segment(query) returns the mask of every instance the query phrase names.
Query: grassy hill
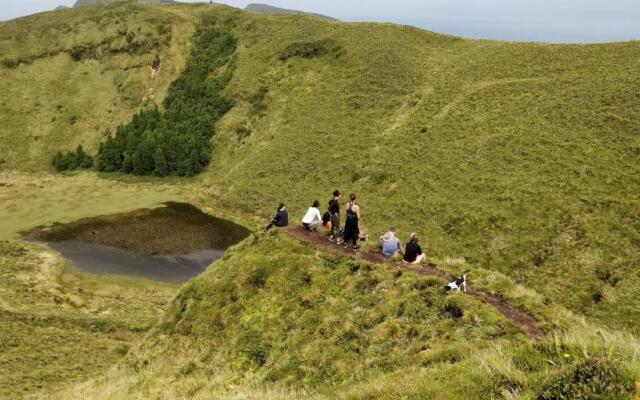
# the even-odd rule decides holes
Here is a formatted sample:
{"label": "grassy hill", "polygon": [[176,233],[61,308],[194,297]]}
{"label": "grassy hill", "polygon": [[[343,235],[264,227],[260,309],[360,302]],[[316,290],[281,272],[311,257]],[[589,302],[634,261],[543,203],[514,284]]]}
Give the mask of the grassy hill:
{"label": "grassy hill", "polygon": [[[169,84],[177,75],[184,64],[186,48],[197,19],[190,13],[198,7],[171,8],[151,8],[135,4],[120,3],[113,5],[102,5],[44,13],[3,23],[0,35],[0,88],[5,95],[0,106],[1,133],[0,154],[5,168],[32,171],[46,169],[53,155],[58,150],[71,148],[72,143],[82,143],[93,151],[105,131],[127,121],[135,109],[147,103],[143,99],[153,97],[162,98]],[[151,80],[150,65],[156,54],[160,55],[163,65],[155,80]]]}
{"label": "grassy hill", "polygon": [[[98,4],[103,4],[113,2],[122,1],[124,0],[76,0],[76,1],[73,6],[74,7],[79,7]],[[174,3],[174,1],[172,0],[134,0],[143,3]]]}
{"label": "grassy hill", "polygon": [[337,19],[333,18],[323,15],[315,13],[311,13],[297,10],[286,9],[272,6],[265,4],[254,3],[248,4],[245,8],[245,10],[250,11],[262,13],[279,14],[288,14],[305,15],[319,17],[328,20],[337,21]]}
{"label": "grassy hill", "polygon": [[157,321],[157,316],[166,309],[176,290],[173,286],[119,277],[97,277],[75,271],[65,271],[65,262],[60,256],[32,245],[22,245],[0,240],[0,342],[0,370],[0,397],[7,399],[21,398],[37,391],[61,390],[71,383],[85,380],[109,368],[127,353]]}
{"label": "grassy hill", "polygon": [[[407,27],[372,24],[336,24],[296,17],[253,18],[236,31],[245,49],[239,52],[236,72],[227,92],[238,103],[220,124],[214,140],[215,150],[211,167],[202,178],[221,205],[266,216],[280,199],[288,203],[294,216],[300,217],[314,198],[326,202],[331,191],[358,192],[363,209],[363,226],[373,236],[396,224],[405,235],[413,231],[421,233],[432,260],[442,265],[448,259],[463,259],[471,271],[480,268],[498,271],[542,293],[548,301],[566,304],[570,309],[637,333],[640,310],[633,301],[640,293],[637,269],[640,264],[640,179],[637,94],[639,87],[638,72],[629,68],[640,53],[640,42],[601,45],[567,46],[462,40]],[[288,44],[327,38],[335,40],[344,50],[319,57],[279,59]]]}
{"label": "grassy hill", "polygon": [[[295,222],[315,198],[325,203],[333,189],[358,193],[363,210],[363,227],[373,238],[393,224],[404,234],[419,232],[431,261],[454,274],[468,269],[472,284],[500,294],[537,316],[550,336],[534,345],[485,305],[465,297],[451,297],[464,311],[464,317],[454,320],[441,313],[444,302],[433,282],[422,287],[417,276],[396,276],[378,266],[351,272],[352,259],[331,259],[279,235],[246,242],[202,277],[186,286],[154,332],[116,371],[61,396],[84,392],[89,397],[149,397],[171,389],[171,397],[206,397],[208,393],[239,397],[445,398],[452,383],[457,391],[453,397],[557,398],[563,382],[568,382],[568,399],[595,387],[590,377],[606,375],[612,388],[629,394],[637,373],[640,279],[640,144],[639,71],[633,67],[640,56],[640,42],[593,45],[555,45],[466,40],[393,24],[342,24],[305,16],[255,14],[215,5],[152,5],[119,3],[45,13],[0,24],[0,89],[7,94],[0,103],[0,156],[5,173],[31,174],[51,170],[50,161],[55,151],[73,149],[79,144],[94,152],[106,131],[128,121],[136,111],[160,103],[185,64],[193,32],[203,13],[214,13],[216,28],[236,37],[235,72],[224,93],[235,104],[216,127],[211,165],[197,179],[168,181],[202,203],[256,222],[266,218],[281,199],[288,204]],[[101,175],[130,185],[159,184],[158,179]],[[157,52],[163,61],[159,77],[151,81],[149,64]],[[415,296],[428,296],[432,305],[418,304]],[[402,302],[413,311],[399,314],[397,302]],[[28,214],[32,224],[46,216]]]}
{"label": "grassy hill", "polygon": [[[443,296],[440,280],[347,258],[319,253],[280,233],[269,235],[255,236],[232,250],[219,262],[184,287],[161,322],[147,337],[143,344],[104,377],[56,394],[55,398],[189,398],[198,399],[221,398],[270,399],[295,398],[332,399],[415,399],[562,398],[573,398],[598,393],[607,398],[625,398],[634,388],[634,378],[638,371],[633,354],[639,344],[631,337],[591,332],[582,327],[552,340],[532,344],[489,306],[464,295]],[[617,349],[607,356],[607,348]]]}

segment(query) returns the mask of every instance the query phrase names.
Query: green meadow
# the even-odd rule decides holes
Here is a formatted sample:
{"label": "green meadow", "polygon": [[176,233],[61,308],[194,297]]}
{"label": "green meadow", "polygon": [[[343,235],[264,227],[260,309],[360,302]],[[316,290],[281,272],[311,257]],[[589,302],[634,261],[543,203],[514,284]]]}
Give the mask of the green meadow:
{"label": "green meadow", "polygon": [[[0,174],[0,311],[2,316],[0,397],[77,398],[155,398],[534,399],[637,399],[639,377],[640,291],[640,97],[640,42],[593,45],[563,45],[467,40],[394,24],[332,22],[310,16],[253,14],[217,5],[112,3],[46,13],[0,23]],[[377,237],[393,224],[404,238],[417,231],[430,261],[453,275],[467,271],[472,288],[499,295],[535,317],[545,333],[539,341],[528,338],[493,308],[478,299],[462,295],[443,296],[439,280],[310,248],[283,233],[253,234],[197,278],[180,288],[132,279],[90,276],[65,268],[63,259],[45,247],[21,241],[18,233],[29,228],[152,207],[168,201],[189,202],[212,214],[258,229],[284,200],[295,224],[315,198],[325,205],[334,189],[358,193],[364,231],[373,239],[364,250],[375,251]],[[81,146],[94,156],[105,136],[143,110],[160,107],[172,82],[179,78],[188,62],[193,35],[205,15],[207,23],[236,39],[232,77],[222,94],[233,106],[215,125],[210,164],[195,178],[165,178],[89,172],[54,174],[52,156]],[[157,53],[162,61],[159,74],[152,79],[150,65]]]}

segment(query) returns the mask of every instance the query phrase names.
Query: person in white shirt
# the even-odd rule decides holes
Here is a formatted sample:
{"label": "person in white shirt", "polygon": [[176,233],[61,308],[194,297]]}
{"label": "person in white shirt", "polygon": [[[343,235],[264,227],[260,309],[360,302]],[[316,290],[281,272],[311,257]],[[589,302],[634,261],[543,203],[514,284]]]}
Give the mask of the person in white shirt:
{"label": "person in white shirt", "polygon": [[315,232],[321,226],[322,222],[322,217],[319,209],[320,203],[316,200],[308,210],[302,220],[302,224],[307,231]]}

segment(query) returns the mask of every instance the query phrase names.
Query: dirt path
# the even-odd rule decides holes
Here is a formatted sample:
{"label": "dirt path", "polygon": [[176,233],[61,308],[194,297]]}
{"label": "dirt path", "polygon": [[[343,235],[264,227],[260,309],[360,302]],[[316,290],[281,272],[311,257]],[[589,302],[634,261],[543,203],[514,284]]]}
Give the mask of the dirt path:
{"label": "dirt path", "polygon": [[[451,281],[455,278],[433,264],[414,266],[408,266],[401,263],[388,261],[382,254],[377,254],[361,251],[356,252],[336,245],[328,241],[324,235],[307,232],[301,226],[291,225],[283,229],[287,233],[304,242],[332,253],[351,256],[374,263],[397,267],[412,271],[421,275],[428,276],[434,276],[443,280],[443,284]],[[500,296],[479,291],[469,288],[467,294],[478,298],[491,305],[507,319],[527,334],[528,337],[534,340],[541,338],[543,334],[538,323],[534,317],[524,311],[519,309],[508,303]]]}

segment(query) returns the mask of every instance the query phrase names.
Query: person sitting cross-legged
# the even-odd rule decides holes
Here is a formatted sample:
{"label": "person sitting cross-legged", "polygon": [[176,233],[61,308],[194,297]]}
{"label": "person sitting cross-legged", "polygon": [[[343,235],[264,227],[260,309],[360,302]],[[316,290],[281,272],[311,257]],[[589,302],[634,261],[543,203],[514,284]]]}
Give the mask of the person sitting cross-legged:
{"label": "person sitting cross-legged", "polygon": [[302,224],[307,231],[316,232],[322,223],[322,217],[319,210],[320,203],[316,200],[308,210],[302,220]]}
{"label": "person sitting cross-legged", "polygon": [[419,244],[419,239],[417,233],[412,233],[408,242],[405,247],[403,263],[413,265],[421,263],[425,256]]}
{"label": "person sitting cross-legged", "polygon": [[380,237],[380,248],[383,255],[390,258],[395,257],[398,253],[402,255],[404,254],[400,239],[396,235],[397,230],[395,227],[391,227],[384,235]]}

